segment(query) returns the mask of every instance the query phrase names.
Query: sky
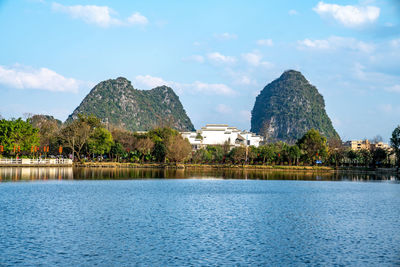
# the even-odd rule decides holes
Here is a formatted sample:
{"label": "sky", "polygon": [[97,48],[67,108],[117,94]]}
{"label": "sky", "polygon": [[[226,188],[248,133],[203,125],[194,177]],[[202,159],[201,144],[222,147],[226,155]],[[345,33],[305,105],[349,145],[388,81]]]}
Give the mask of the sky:
{"label": "sky", "polygon": [[300,70],[310,83],[316,86],[325,99],[326,108],[335,128],[343,140],[371,138],[379,134],[387,143],[393,130],[400,122],[400,0],[326,1],[253,0],[249,1],[222,0],[216,1],[98,1],[0,0],[0,113],[3,118],[22,117],[26,114],[48,114],[64,121],[98,82],[123,76],[130,80],[135,88],[147,90],[161,85],[171,86],[179,97],[186,111],[197,129],[208,123],[224,123],[246,130],[250,129],[251,112],[256,97],[264,87],[289,69]]}

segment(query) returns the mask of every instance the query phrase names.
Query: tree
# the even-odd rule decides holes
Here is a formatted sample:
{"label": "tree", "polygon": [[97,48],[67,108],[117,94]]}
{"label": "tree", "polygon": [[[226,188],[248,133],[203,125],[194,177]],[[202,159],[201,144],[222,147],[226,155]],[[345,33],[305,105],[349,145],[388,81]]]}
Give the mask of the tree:
{"label": "tree", "polygon": [[254,146],[250,146],[248,147],[247,148],[247,157],[248,161],[250,164],[254,164],[254,161],[257,160],[258,154],[258,148]]}
{"label": "tree", "polygon": [[153,149],[152,154],[157,162],[161,162],[159,163],[165,162],[167,151],[166,144],[160,141],[158,142],[156,142]]}
{"label": "tree", "polygon": [[182,136],[178,134],[179,135],[174,135],[170,137],[169,138],[166,147],[167,152],[166,155],[167,159],[172,162],[178,163],[182,162],[189,157],[190,154],[192,150],[191,146],[188,140],[183,138]]}
{"label": "tree", "polygon": [[106,153],[110,152],[110,150],[114,142],[111,134],[107,129],[100,127],[94,129],[87,142],[91,153],[99,155],[103,155]]}
{"label": "tree", "polygon": [[354,165],[354,164],[360,156],[358,152],[350,149],[351,150],[348,150],[346,154],[347,154],[347,156],[349,159],[351,164]]}
{"label": "tree", "polygon": [[340,138],[330,138],[328,141],[328,151],[330,162],[336,166],[337,168],[342,161],[345,155],[345,149],[342,142]]}
{"label": "tree", "polygon": [[383,142],[383,139],[381,135],[376,135],[376,136],[372,138],[371,142],[374,144],[381,142]]}
{"label": "tree", "polygon": [[269,144],[261,146],[258,148],[258,152],[260,156],[262,159],[263,164],[267,163],[271,163],[275,159],[276,155],[276,149],[274,145],[275,144]]}
{"label": "tree", "polygon": [[179,135],[179,132],[171,128],[165,127],[161,128],[157,128],[150,130],[147,134],[147,136],[151,138],[151,140],[155,143],[153,151],[153,155],[158,162],[165,162],[167,155],[168,151],[167,147],[171,138],[175,136]]}
{"label": "tree", "polygon": [[397,127],[396,127],[392,133],[392,136],[390,140],[391,147],[392,147],[396,156],[397,169],[399,169],[400,165],[400,125]]}
{"label": "tree", "polygon": [[242,146],[238,147],[235,147],[231,150],[229,155],[233,163],[239,164],[242,163],[242,164],[245,162],[246,158],[246,147]]}
{"label": "tree", "polygon": [[154,143],[150,138],[146,136],[147,137],[138,138],[136,143],[135,145],[135,149],[139,151],[141,153],[142,157],[142,163],[144,160],[145,156],[150,154],[153,149],[155,144]]}
{"label": "tree", "polygon": [[376,165],[381,166],[384,160],[386,160],[387,156],[387,151],[381,148],[377,148],[373,150],[372,151],[372,161],[375,168]]}
{"label": "tree", "polygon": [[133,133],[122,129],[118,129],[116,128],[111,130],[111,133],[114,141],[117,142],[122,145],[123,149],[126,151],[130,151],[134,150],[134,146],[136,139],[133,134]]}
{"label": "tree", "polygon": [[72,150],[72,154],[77,156],[78,160],[80,160],[81,151],[84,146],[87,142],[92,133],[92,129],[89,123],[79,120],[74,120],[63,128],[60,133],[60,137],[63,142],[64,146]]}
{"label": "tree", "polygon": [[205,148],[200,148],[202,149],[197,150],[193,155],[192,159],[194,163],[206,163],[211,161],[212,160],[212,156],[210,152]]}
{"label": "tree", "polygon": [[320,159],[326,157],[327,153],[327,142],[326,138],[319,133],[320,132],[314,129],[310,129],[301,139],[299,139],[297,143],[302,151],[303,151],[304,158],[307,162],[312,164],[314,163],[316,159]]}
{"label": "tree", "polygon": [[301,151],[298,145],[294,144],[296,145],[289,146],[288,150],[288,154],[289,164],[290,166],[293,162],[296,166],[298,163],[298,161],[301,155]]}
{"label": "tree", "polygon": [[49,152],[57,153],[57,149],[59,144],[58,137],[60,129],[62,122],[58,120],[51,116],[45,115],[33,115],[29,119],[33,127],[38,129],[39,136],[40,140],[40,146],[49,146],[53,150]]}
{"label": "tree", "polygon": [[124,147],[118,142],[114,142],[112,146],[111,147],[110,152],[113,158],[115,158],[118,163],[119,161],[119,159],[123,157],[125,153]]}
{"label": "tree", "polygon": [[224,156],[224,151],[223,147],[219,146],[207,146],[207,148],[206,149],[210,158],[209,157],[209,161],[216,162],[220,162],[223,160]]}
{"label": "tree", "polygon": [[370,164],[372,160],[372,156],[371,152],[367,149],[361,149],[358,153],[364,166],[368,167]]}
{"label": "tree", "polygon": [[25,121],[20,118],[18,119],[6,120],[4,119],[0,120],[0,145],[2,145],[6,155],[17,154],[19,149],[22,153],[29,154],[32,146],[39,146],[39,139],[38,130],[31,125],[29,118]]}

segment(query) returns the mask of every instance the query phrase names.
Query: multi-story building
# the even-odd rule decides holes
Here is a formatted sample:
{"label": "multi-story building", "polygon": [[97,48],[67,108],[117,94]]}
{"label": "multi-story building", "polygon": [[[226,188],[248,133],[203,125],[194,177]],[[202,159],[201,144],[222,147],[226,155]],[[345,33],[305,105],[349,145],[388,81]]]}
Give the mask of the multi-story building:
{"label": "multi-story building", "polygon": [[371,144],[371,149],[381,148],[387,150],[391,150],[391,147],[389,146],[390,145],[382,142],[378,142],[374,144]]}
{"label": "multi-story building", "polygon": [[208,145],[229,145],[231,148],[237,146],[254,146],[258,147],[263,140],[263,137],[262,137],[250,132],[240,130],[235,127],[231,127],[225,124],[207,124],[206,126],[195,132],[182,132],[181,134],[183,137],[188,139],[194,149],[199,149]]}
{"label": "multi-story building", "polygon": [[382,142],[372,143],[367,139],[365,140],[354,140],[348,141],[344,143],[344,146],[347,147],[351,148],[353,150],[363,150],[361,149],[372,150],[378,148],[383,148],[381,149],[389,150],[391,149],[389,145],[385,143]]}
{"label": "multi-story building", "polygon": [[354,140],[348,141],[344,143],[344,146],[351,148],[353,150],[361,150],[363,149],[370,150],[371,146],[370,141],[366,139],[367,140]]}

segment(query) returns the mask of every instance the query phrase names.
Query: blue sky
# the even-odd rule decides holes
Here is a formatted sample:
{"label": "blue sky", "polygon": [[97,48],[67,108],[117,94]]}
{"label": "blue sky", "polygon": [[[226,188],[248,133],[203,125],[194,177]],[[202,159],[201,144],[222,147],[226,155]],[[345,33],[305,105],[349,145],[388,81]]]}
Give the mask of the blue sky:
{"label": "blue sky", "polygon": [[0,0],[0,49],[0,114],[7,118],[22,116],[26,113],[50,114],[64,121],[96,83],[121,76],[128,78],[136,89],[149,89],[166,83],[178,94],[196,129],[207,123],[226,123],[244,129],[250,129],[250,113],[257,95],[263,87],[289,69],[299,70],[324,96],[327,112],[343,140],[369,138],[380,134],[387,142],[392,131],[400,122],[400,1],[390,0],[348,1],[256,1],[94,1]]}

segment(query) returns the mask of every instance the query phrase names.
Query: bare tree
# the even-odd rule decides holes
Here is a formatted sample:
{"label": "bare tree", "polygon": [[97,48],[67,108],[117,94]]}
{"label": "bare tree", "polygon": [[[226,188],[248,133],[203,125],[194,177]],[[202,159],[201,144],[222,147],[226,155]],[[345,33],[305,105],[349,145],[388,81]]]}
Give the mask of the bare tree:
{"label": "bare tree", "polygon": [[381,135],[377,135],[371,139],[371,143],[374,144],[376,144],[380,142],[383,142],[383,139]]}
{"label": "bare tree", "polygon": [[339,163],[344,157],[345,152],[345,148],[340,138],[330,138],[328,141],[328,151],[331,158],[335,163],[335,166],[338,167]]}
{"label": "bare tree", "polygon": [[32,126],[38,129],[39,129],[39,133],[41,146],[43,146],[50,145],[59,133],[61,122],[57,120],[52,117],[41,115],[33,115],[30,119]]}
{"label": "bare tree", "polygon": [[167,149],[167,153],[166,155],[168,159],[172,162],[178,163],[183,161],[187,158],[188,158],[192,150],[191,146],[188,140],[183,138],[182,136],[178,134],[173,136],[169,139],[166,147]]}
{"label": "bare tree", "polygon": [[64,146],[71,149],[74,156],[75,154],[80,161],[80,153],[82,149],[88,140],[92,132],[92,128],[90,127],[89,123],[85,122],[86,121],[75,120],[63,128],[60,133],[60,138],[63,140]]}
{"label": "bare tree", "polygon": [[145,155],[150,153],[154,147],[154,142],[148,137],[144,138],[139,138],[136,143],[135,146],[136,150],[138,150],[142,155],[142,163],[144,160]]}
{"label": "bare tree", "polygon": [[131,150],[131,151],[135,149],[135,144],[137,140],[136,139],[132,132],[127,131],[123,129],[122,129],[114,128],[116,129],[112,129],[111,133],[113,137],[114,141],[115,141],[121,144],[125,150]]}

